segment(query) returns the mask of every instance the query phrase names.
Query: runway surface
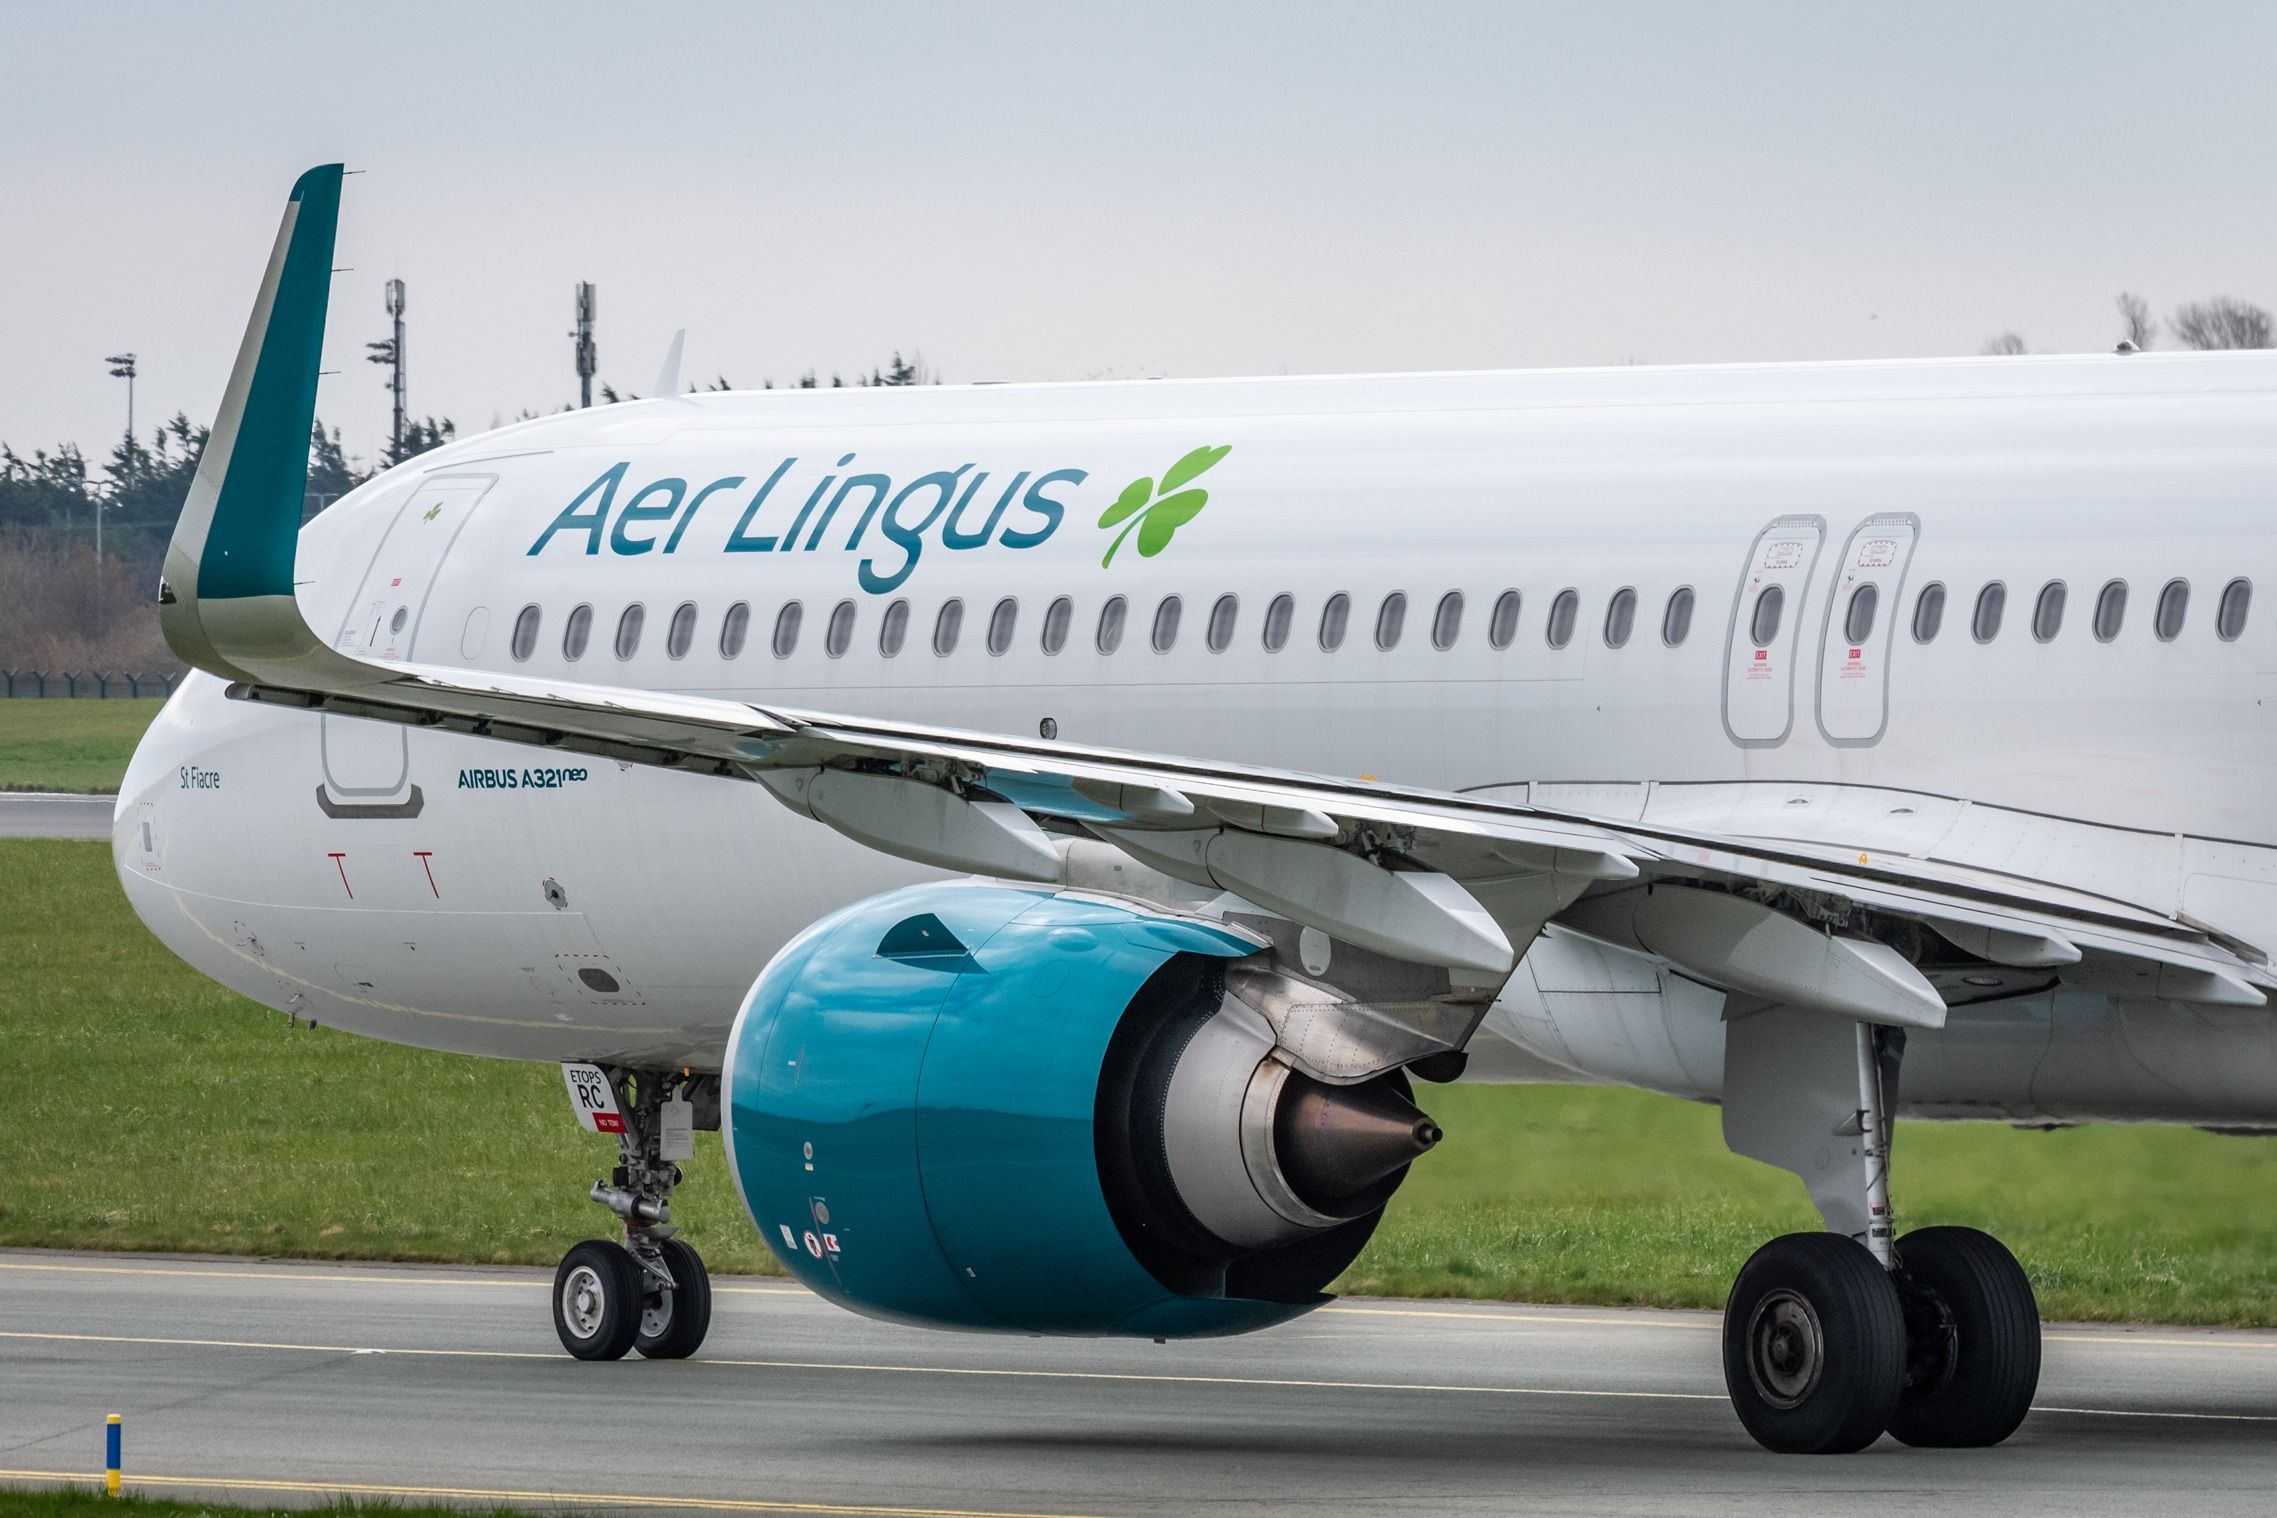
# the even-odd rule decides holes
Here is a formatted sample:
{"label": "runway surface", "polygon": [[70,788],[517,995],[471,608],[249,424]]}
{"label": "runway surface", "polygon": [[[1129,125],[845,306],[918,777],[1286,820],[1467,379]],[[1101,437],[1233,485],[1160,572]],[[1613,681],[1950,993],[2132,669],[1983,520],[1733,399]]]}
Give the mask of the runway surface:
{"label": "runway surface", "polygon": [[1351,1299],[1262,1336],[1210,1343],[1080,1342],[933,1334],[859,1320],[781,1281],[724,1279],[707,1350],[694,1362],[585,1365],[561,1355],[548,1319],[550,1272],[0,1252],[0,1481],[100,1472],[104,1414],[122,1413],[132,1490],[276,1502],[338,1491],[591,1507],[890,1514],[1734,1513],[1915,1512],[2268,1513],[2277,1483],[2277,1333],[2052,1327],[2038,1410],[2010,1444],[1992,1451],[1914,1452],[1886,1440],[1859,1457],[1769,1457],[1746,1440],[1723,1398],[1714,1315]]}
{"label": "runway surface", "polygon": [[0,837],[19,838],[28,837],[90,839],[109,839],[115,796],[0,792]]}

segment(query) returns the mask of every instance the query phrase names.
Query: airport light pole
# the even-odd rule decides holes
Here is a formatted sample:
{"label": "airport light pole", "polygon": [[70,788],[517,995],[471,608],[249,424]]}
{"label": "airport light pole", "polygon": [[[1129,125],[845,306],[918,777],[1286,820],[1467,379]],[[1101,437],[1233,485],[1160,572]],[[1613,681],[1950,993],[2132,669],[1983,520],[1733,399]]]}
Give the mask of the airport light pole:
{"label": "airport light pole", "polygon": [[[107,356],[105,362],[112,366],[109,372],[112,377],[124,378],[127,382],[126,463],[131,471],[135,453],[134,392],[139,360],[134,352]],[[95,529],[95,555],[99,564],[102,558],[103,503],[98,496],[94,505]]]}

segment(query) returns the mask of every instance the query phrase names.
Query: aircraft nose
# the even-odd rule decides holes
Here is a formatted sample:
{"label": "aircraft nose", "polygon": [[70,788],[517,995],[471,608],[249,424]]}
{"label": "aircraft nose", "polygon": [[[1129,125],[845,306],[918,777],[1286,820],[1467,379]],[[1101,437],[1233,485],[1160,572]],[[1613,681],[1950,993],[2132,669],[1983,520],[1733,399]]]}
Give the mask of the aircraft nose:
{"label": "aircraft nose", "polygon": [[196,778],[203,767],[200,761],[212,744],[215,721],[228,705],[223,681],[194,670],[183,681],[139,740],[121,784],[112,821],[113,858],[121,877],[162,875],[171,808],[167,804]]}

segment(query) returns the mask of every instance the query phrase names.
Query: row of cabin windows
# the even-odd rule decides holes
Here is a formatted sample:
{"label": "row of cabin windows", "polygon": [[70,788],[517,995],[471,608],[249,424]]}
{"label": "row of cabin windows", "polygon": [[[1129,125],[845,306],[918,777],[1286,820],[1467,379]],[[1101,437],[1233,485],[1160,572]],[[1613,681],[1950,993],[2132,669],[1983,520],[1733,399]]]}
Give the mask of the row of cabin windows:
{"label": "row of cabin windows", "polygon": [[[1568,587],[1553,597],[1543,632],[1550,648],[1563,649],[1571,643],[1579,618],[1580,592]],[[1522,603],[1519,591],[1506,589],[1494,601],[1487,623],[1487,641],[1496,650],[1507,649],[1518,636]],[[1631,640],[1638,608],[1637,591],[1625,586],[1610,599],[1602,631],[1607,647],[1620,648]],[[1103,602],[1092,637],[1098,652],[1111,655],[1121,647],[1131,611],[1127,599],[1117,594]],[[1431,616],[1430,641],[1441,651],[1453,648],[1460,637],[1466,602],[1460,591],[1442,595]],[[1203,637],[1210,652],[1225,652],[1237,636],[1239,597],[1225,593],[1211,605]],[[1074,625],[1074,602],[1064,595],[1049,602],[1043,617],[1039,645],[1048,656],[1064,651]],[[1345,643],[1352,610],[1351,596],[1338,591],[1324,602],[1317,631],[1319,647],[1334,652]],[[1668,647],[1680,646],[1689,634],[1696,598],[1690,586],[1672,592],[1661,614],[1661,638]],[[1388,652],[1402,642],[1409,598],[1397,590],[1384,597],[1375,613],[1374,642]],[[1295,598],[1283,592],[1268,602],[1261,630],[1262,646],[1271,653],[1285,648],[1294,626]],[[1183,617],[1183,598],[1169,594],[1155,604],[1148,642],[1159,653],[1174,648]],[[1015,640],[1019,611],[1017,598],[1005,597],[989,613],[985,644],[992,655],[1007,653]],[[898,656],[907,640],[911,605],[899,598],[887,605],[879,622],[878,649],[886,657]],[[858,614],[857,602],[844,599],[831,612],[824,634],[825,652],[836,659],[851,648]],[[735,602],[722,617],[718,645],[722,658],[739,658],[749,638],[750,603]],[[950,598],[936,614],[930,642],[937,656],[951,654],[960,640],[964,616],[963,601]],[[590,646],[594,613],[589,603],[571,610],[562,633],[562,657],[574,663]],[[693,646],[699,612],[694,602],[678,605],[666,630],[666,653],[677,661]],[[801,603],[791,600],[777,612],[770,645],[777,658],[795,653],[804,616]],[[620,613],[612,645],[617,659],[630,659],[637,652],[645,622],[645,607],[635,602]],[[518,613],[510,646],[514,659],[525,662],[535,652],[543,620],[542,608],[532,603]]]}
{"label": "row of cabin windows", "polygon": [[[2186,579],[2168,580],[2158,595],[2151,623],[2154,636],[2163,643],[2178,639],[2186,625],[2191,589]],[[2129,593],[2127,581],[2115,579],[2103,584],[2094,605],[2090,631],[2098,642],[2110,643],[2119,637],[2125,624]],[[2249,579],[2237,578],[2225,585],[2215,611],[2215,633],[2223,642],[2236,642],[2247,626],[2252,590]],[[2036,642],[2050,643],[2062,632],[2069,591],[2064,581],[2052,580],[2043,585],[2034,601],[2030,629]],[[1989,581],[1978,592],[1970,620],[1970,634],[1979,645],[1993,643],[2002,629],[2007,599],[2005,582]],[[1843,628],[1847,643],[1864,644],[1875,628],[1880,590],[1871,582],[1855,587],[1844,606]],[[1945,584],[1932,581],[1916,597],[1910,630],[1915,643],[1932,643],[1942,628],[1947,598]],[[1759,593],[1750,617],[1750,634],[1756,647],[1769,646],[1778,635],[1785,597],[1782,588],[1773,584]]]}
{"label": "row of cabin windows", "polygon": [[[2178,639],[2187,621],[2189,582],[2175,578],[2161,588],[2152,619],[2153,634],[2163,643]],[[1873,636],[1881,591],[1871,581],[1852,590],[1843,610],[1843,635],[1854,646]],[[2253,587],[2242,577],[2226,584],[2216,608],[2215,632],[2224,641],[2235,641],[2245,631]],[[1989,645],[2001,632],[2007,597],[2006,583],[1991,580],[1977,594],[1969,629],[1976,642]],[[2116,640],[2125,624],[2129,585],[2114,579],[2103,586],[2094,605],[2092,633],[2101,643]],[[1918,593],[1910,622],[1914,642],[1930,644],[1942,629],[1948,591],[1942,582],[1930,582]],[[2035,599],[2030,629],[2036,641],[2051,642],[2062,629],[2068,594],[2064,581],[2049,581]],[[1775,584],[1757,594],[1748,626],[1755,647],[1770,647],[1780,633],[1786,592]],[[1624,586],[1610,598],[1601,630],[1606,647],[1621,648],[1632,638],[1639,604],[1636,590]],[[1548,647],[1561,650],[1571,643],[1579,621],[1580,593],[1568,587],[1553,597],[1543,630]],[[1487,623],[1487,642],[1496,650],[1508,649],[1520,632],[1521,593],[1507,589],[1494,601]],[[1666,647],[1681,647],[1690,632],[1697,597],[1689,586],[1672,592],[1662,610],[1660,636]],[[1119,594],[1103,602],[1092,638],[1099,653],[1112,654],[1122,646],[1131,607]],[[1376,646],[1388,652],[1402,642],[1409,597],[1395,590],[1380,601],[1373,626]],[[1441,596],[1430,620],[1432,646],[1450,650],[1460,638],[1466,603],[1461,591]],[[1339,591],[1324,601],[1317,631],[1319,648],[1335,652],[1346,640],[1352,609],[1350,596]],[[1203,639],[1211,652],[1224,652],[1236,638],[1239,598],[1227,593],[1211,604]],[[1286,647],[1294,624],[1295,598],[1284,592],[1268,602],[1261,630],[1262,646],[1271,653]],[[1074,603],[1064,595],[1048,603],[1039,642],[1047,656],[1062,653],[1073,630]],[[985,645],[992,656],[1009,652],[1016,635],[1020,607],[1015,597],[996,602],[985,628]],[[1174,648],[1183,619],[1183,598],[1169,594],[1156,603],[1148,641],[1158,653]],[[856,629],[858,603],[846,599],[833,607],[824,632],[825,653],[836,659],[850,650]],[[888,604],[879,622],[878,649],[886,658],[900,654],[909,634],[910,604],[899,599]],[[750,604],[736,601],[721,620],[718,645],[722,658],[739,658],[749,638]],[[936,655],[952,654],[961,639],[963,601],[951,598],[936,613],[930,641]],[[683,602],[674,610],[666,635],[666,653],[677,661],[693,646],[699,612],[694,602]],[[593,609],[582,603],[569,612],[562,639],[562,656],[572,662],[583,658],[592,637]],[[803,605],[791,600],[778,611],[769,644],[776,657],[791,657],[799,643]],[[641,641],[646,609],[636,602],[620,613],[612,645],[617,659],[633,658]],[[512,638],[512,657],[523,662],[534,654],[542,623],[542,610],[533,603],[519,613]]]}

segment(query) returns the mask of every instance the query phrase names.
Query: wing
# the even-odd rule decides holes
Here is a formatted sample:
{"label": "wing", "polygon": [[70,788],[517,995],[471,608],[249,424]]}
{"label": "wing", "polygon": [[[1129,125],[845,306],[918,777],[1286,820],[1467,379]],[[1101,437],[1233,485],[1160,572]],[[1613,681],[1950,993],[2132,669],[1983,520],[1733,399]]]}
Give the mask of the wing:
{"label": "wing", "polygon": [[620,688],[362,660],[326,647],[305,622],[291,585],[301,479],[270,455],[305,458],[339,169],[302,177],[221,412],[168,554],[161,627],[184,661],[228,678],[233,697],[536,745],[756,784],[797,811],[883,852],[926,864],[1015,879],[1061,879],[1060,837],[1096,837],[1164,875],[1222,891],[1365,948],[1496,985],[1548,920],[1650,952],[1722,988],[1895,1025],[1940,1026],[1964,979],[1955,967],[1996,967],[2184,1001],[2259,1006],[2276,980],[2258,949],[2134,904],[2034,879],[1867,847],[1838,834],[1784,841],[1653,820],[1597,817],[1522,800]]}

